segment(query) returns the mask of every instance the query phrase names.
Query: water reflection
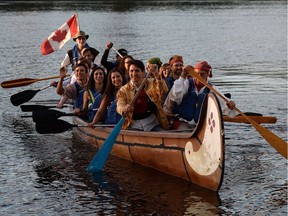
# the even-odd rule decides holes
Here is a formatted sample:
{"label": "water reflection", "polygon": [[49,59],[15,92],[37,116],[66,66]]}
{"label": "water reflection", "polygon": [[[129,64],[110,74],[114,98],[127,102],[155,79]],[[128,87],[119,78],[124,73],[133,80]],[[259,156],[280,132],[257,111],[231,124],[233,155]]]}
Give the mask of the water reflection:
{"label": "water reflection", "polygon": [[[119,214],[123,215],[150,214],[175,215],[218,214],[224,211],[219,209],[220,201],[218,194],[209,190],[199,187],[188,182],[136,164],[111,156],[109,158],[103,172],[99,172],[92,176],[86,172],[86,168],[95,153],[95,149],[89,145],[82,142],[75,134],[68,139],[64,137],[53,137],[49,135],[49,143],[39,141],[32,146],[27,146],[29,154],[34,158],[38,158],[34,169],[37,174],[35,187],[43,193],[53,197],[60,193],[66,196],[69,194],[75,199],[62,200],[63,206],[58,209],[63,210],[70,205],[74,205],[74,208],[85,208],[88,213],[94,213],[110,215]],[[55,144],[52,142],[55,138]],[[41,150],[45,147],[45,151]]]}
{"label": "water reflection", "polygon": [[112,215],[115,214],[125,215],[134,214],[156,214],[160,212],[163,215],[192,215],[198,212],[204,213],[215,214],[223,211],[218,208],[220,201],[218,194],[185,181],[174,177],[113,156],[109,157],[103,171],[92,175],[86,172],[88,164],[95,154],[96,149],[87,143],[83,143],[79,137],[73,133],[71,140],[71,145],[68,146],[69,150],[69,155],[65,155],[65,160],[58,161],[57,157],[51,155],[51,161],[55,162],[52,168],[47,162],[43,168],[37,171],[39,176],[45,180],[43,184],[47,183],[47,178],[54,181],[51,186],[56,184],[70,191],[74,191],[73,195],[77,201],[77,205],[90,209],[89,211],[100,214]]}
{"label": "water reflection", "polygon": [[37,173],[38,177],[37,179],[38,183],[43,184],[50,184],[55,181],[58,180],[58,181],[62,179],[63,177],[63,176],[60,172],[53,170],[56,168],[50,165],[48,166],[43,163],[40,163],[36,165],[35,168],[34,168]]}
{"label": "water reflection", "polygon": [[[93,175],[93,179],[98,189],[97,196],[101,196],[105,193],[105,197],[112,199],[109,203],[114,203],[117,198],[117,204],[115,207],[115,212],[126,215],[145,214],[152,215],[161,212],[161,215],[199,215],[197,214],[207,215],[223,213],[218,207],[220,203],[220,199],[217,193],[202,188],[177,178],[175,178],[151,169],[113,157],[106,166],[104,172],[98,172]],[[122,197],[124,193],[126,197]]]}

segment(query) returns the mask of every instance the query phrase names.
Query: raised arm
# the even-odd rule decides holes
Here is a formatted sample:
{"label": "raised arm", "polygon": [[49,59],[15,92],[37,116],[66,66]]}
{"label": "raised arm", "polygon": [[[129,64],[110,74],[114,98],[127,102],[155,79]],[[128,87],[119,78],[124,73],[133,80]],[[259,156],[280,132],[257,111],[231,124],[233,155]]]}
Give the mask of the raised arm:
{"label": "raised arm", "polygon": [[65,67],[61,67],[59,71],[59,77],[60,75],[59,81],[57,85],[56,93],[60,95],[63,95],[64,93],[63,82],[67,72]]}
{"label": "raised arm", "polygon": [[108,68],[113,68],[113,63],[108,61],[108,57],[110,50],[113,46],[113,43],[112,42],[108,42],[106,45],[106,48],[102,56],[101,61],[101,65],[102,65],[108,70],[110,69]]}

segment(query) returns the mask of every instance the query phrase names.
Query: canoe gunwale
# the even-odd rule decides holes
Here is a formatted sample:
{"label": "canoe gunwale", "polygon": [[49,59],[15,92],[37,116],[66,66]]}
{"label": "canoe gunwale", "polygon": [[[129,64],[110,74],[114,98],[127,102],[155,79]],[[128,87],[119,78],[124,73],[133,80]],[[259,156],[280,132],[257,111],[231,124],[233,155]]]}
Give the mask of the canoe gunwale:
{"label": "canoe gunwale", "polygon": [[[120,130],[122,131],[118,134],[121,135],[127,135],[131,136],[136,134],[141,136],[148,137],[152,137],[150,136],[156,137],[175,138],[188,138],[192,137],[192,136],[195,131],[196,127],[194,128],[193,128],[185,130],[173,130],[157,131],[158,132],[151,131],[148,132],[146,131],[125,130]],[[97,127],[97,130],[100,130],[104,132],[108,132],[110,133],[113,129],[113,127],[109,127]],[[87,122],[77,117],[77,125],[79,125],[83,126],[87,125]]]}

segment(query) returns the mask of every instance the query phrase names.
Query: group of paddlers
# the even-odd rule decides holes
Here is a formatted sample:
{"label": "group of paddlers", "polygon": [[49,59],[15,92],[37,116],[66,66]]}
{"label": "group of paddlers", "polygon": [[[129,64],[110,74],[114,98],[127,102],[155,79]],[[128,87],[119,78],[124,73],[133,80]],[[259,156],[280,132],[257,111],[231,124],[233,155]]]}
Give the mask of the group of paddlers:
{"label": "group of paddlers", "polygon": [[[88,127],[93,127],[93,125],[102,123],[109,124],[116,124],[125,115],[125,120],[122,127],[124,129],[147,131],[158,131],[170,129],[185,129],[193,127],[197,124],[201,109],[201,105],[205,96],[210,90],[196,78],[191,76],[189,71],[193,70],[196,74],[200,76],[208,83],[208,78],[212,76],[212,67],[205,61],[198,62],[193,66],[189,65],[185,65],[181,55],[173,55],[168,62],[163,64],[159,57],[151,57],[145,64],[140,60],[133,58],[126,49],[121,49],[117,50],[113,48],[113,43],[109,42],[106,45],[106,49],[101,57],[96,49],[88,45],[86,41],[89,37],[85,32],[81,31],[72,39],[76,42],[74,47],[68,51],[62,63],[59,71],[60,79],[57,85],[57,94],[63,96],[57,105],[60,109],[68,99],[73,100],[74,107],[73,112],[88,121]],[[220,103],[224,114],[232,117],[236,115],[235,107],[235,103],[227,98],[228,102],[220,99]],[[108,57],[110,49],[114,49],[116,53],[116,57],[115,61],[108,61]],[[70,77],[66,78],[69,64],[73,71]]]}

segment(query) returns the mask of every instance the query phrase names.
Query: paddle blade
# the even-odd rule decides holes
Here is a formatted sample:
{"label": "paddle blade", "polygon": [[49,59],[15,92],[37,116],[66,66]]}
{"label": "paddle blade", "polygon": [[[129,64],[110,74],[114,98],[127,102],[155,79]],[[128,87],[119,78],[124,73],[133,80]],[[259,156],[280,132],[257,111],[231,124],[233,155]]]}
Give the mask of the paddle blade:
{"label": "paddle blade", "polygon": [[26,90],[21,92],[20,92],[11,96],[10,99],[11,102],[14,106],[18,106],[32,99],[40,90]]}
{"label": "paddle blade", "polygon": [[47,110],[39,110],[33,111],[32,115],[34,123],[35,122],[47,122],[51,121],[56,120],[62,116],[71,115],[75,115],[73,114],[67,114],[63,112],[55,110],[45,109]]}
{"label": "paddle blade", "polygon": [[74,125],[62,120],[51,120],[53,121],[45,122],[36,122],[35,126],[37,133],[42,134],[50,134],[61,133],[69,130],[73,128],[73,127],[77,127],[77,125]]}
{"label": "paddle blade", "polygon": [[19,79],[7,81],[2,82],[1,85],[2,88],[12,88],[16,87],[25,86],[29,85],[37,81],[37,79],[26,78],[22,78],[20,79]]}
{"label": "paddle blade", "polygon": [[261,126],[257,123],[251,119],[250,118],[250,122],[254,127],[262,136],[269,144],[283,156],[287,159],[288,159],[288,150],[287,152],[288,143],[286,142],[282,139],[266,128]]}
{"label": "paddle blade", "polygon": [[120,132],[125,119],[123,116],[111,132],[102,146],[98,151],[96,155],[95,155],[93,159],[90,163],[87,169],[89,171],[87,172],[93,173],[98,171],[102,169],[111,150]]}

